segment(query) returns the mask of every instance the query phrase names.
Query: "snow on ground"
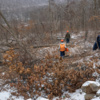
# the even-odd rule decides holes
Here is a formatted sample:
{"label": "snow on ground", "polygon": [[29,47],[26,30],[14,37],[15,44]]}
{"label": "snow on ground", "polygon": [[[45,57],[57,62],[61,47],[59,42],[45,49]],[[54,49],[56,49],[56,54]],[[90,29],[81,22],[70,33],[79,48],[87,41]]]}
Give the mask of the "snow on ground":
{"label": "snow on ground", "polygon": [[[63,99],[61,100],[85,100],[84,95],[85,97],[85,93],[81,91],[83,90],[79,89],[77,90],[75,91],[77,92],[71,93],[67,92],[63,93],[62,97]],[[21,97],[12,96],[11,94],[11,90],[7,90],[9,91],[4,91],[0,92],[0,100],[14,99],[15,100],[24,100],[24,97],[20,96]],[[39,97],[35,100],[50,100],[42,97]],[[64,98],[65,96],[65,94],[67,94],[71,97],[68,98]],[[99,96],[98,98],[91,99],[94,100],[100,100]],[[59,99],[59,97],[55,97],[55,98],[52,99],[54,100]],[[26,100],[34,100],[30,98],[28,99]],[[87,85],[89,84],[84,84]]]}
{"label": "snow on ground", "polygon": [[100,84],[100,83],[93,81],[89,81],[85,82],[82,86],[85,86],[83,87],[87,86],[92,83],[97,85],[99,88]]}
{"label": "snow on ground", "polygon": [[[17,96],[12,96],[11,92],[12,94],[12,92],[16,92],[18,91],[14,88],[10,88],[10,86],[9,85],[5,85],[1,91],[0,92],[0,100],[9,100],[7,99],[13,100],[11,99],[18,100],[24,100],[24,97],[23,96],[15,97]],[[1,83],[3,81],[1,80],[0,80]],[[3,89],[4,89],[4,90],[3,91]]]}
{"label": "snow on ground", "polygon": [[71,38],[73,39],[77,39],[79,37],[83,37],[85,35],[83,33],[85,32],[81,31],[80,34],[76,34],[72,33]]}
{"label": "snow on ground", "polygon": [[99,77],[99,74],[95,71],[92,75],[92,76],[96,76]]}
{"label": "snow on ground", "polygon": [[85,43],[85,47],[88,48],[92,48],[93,47],[93,43],[91,43],[87,41]]}
{"label": "snow on ground", "polygon": [[0,93],[0,100],[6,100],[10,99],[11,100],[11,99],[18,100],[24,100],[24,97],[20,96],[21,97],[12,96],[10,92],[8,91],[3,91],[1,92]]}
{"label": "snow on ground", "polygon": [[69,49],[69,50],[72,56],[73,55],[80,54],[80,49],[79,51],[78,46],[76,47],[72,48],[74,47],[70,48]]}
{"label": "snow on ground", "polygon": [[[70,51],[72,55],[81,54],[82,52],[83,51],[79,49],[82,48],[80,49],[84,48],[84,45],[85,45],[86,48],[92,48],[93,44],[89,42],[85,42],[85,44],[82,42],[84,41],[79,40],[81,41],[73,42],[74,43],[74,47],[70,47],[69,45],[69,51]],[[24,97],[23,96],[15,97],[17,96],[12,96],[11,92],[14,91],[17,91],[15,90],[16,89],[12,90],[13,89],[8,86],[8,85],[4,86],[8,89],[4,91],[2,90],[0,93],[0,100],[5,100],[9,99],[12,100],[10,99],[19,100],[24,100]],[[65,92],[63,93],[62,98],[66,95],[64,94],[67,94],[71,97],[67,98],[61,99],[64,100],[73,100],[71,99],[76,100],[85,100],[84,95],[85,97],[85,93],[81,91],[83,90],[79,89],[77,90],[75,90],[77,91],[73,93]],[[54,47],[48,47],[41,49],[40,48],[37,52],[40,54],[36,56],[39,56],[37,57],[43,56],[46,54],[44,53],[48,51],[51,55],[52,53],[52,52],[56,51],[60,51],[58,50],[58,46]],[[81,33],[77,35],[73,34],[72,35],[71,37],[73,41],[75,38],[75,41],[78,37],[82,37],[83,36],[82,33],[84,32],[79,32]],[[50,100],[42,97],[39,97],[35,100]],[[86,56],[85,59],[89,61],[90,61],[90,58],[94,56],[88,56]],[[83,84],[83,85],[87,85],[91,82],[89,80],[88,82]],[[93,100],[100,100],[100,97],[92,99]],[[83,59],[79,59],[81,60],[77,61],[82,63],[83,61]],[[1,86],[3,82],[0,78],[0,84]],[[55,100],[58,98],[59,100],[59,97],[55,97],[55,98],[52,99]],[[98,53],[95,53],[94,57],[95,56],[98,56]],[[100,85],[98,82],[93,82],[96,84]],[[97,75],[96,71],[93,75]],[[30,98],[28,99],[26,100],[34,100]],[[100,61],[98,61],[99,66],[100,65]],[[78,44],[77,46],[77,42],[79,42]],[[75,45],[76,43],[76,47]],[[100,92],[99,90],[98,92]]]}
{"label": "snow on ground", "polygon": [[1,78],[0,80],[0,84],[1,86],[4,82]]}
{"label": "snow on ground", "polygon": [[77,39],[77,35],[72,35],[71,38],[73,39]]}
{"label": "snow on ground", "polygon": [[38,55],[37,53],[37,58],[41,58],[45,57],[48,52],[51,56],[53,53],[53,52],[58,51],[59,51],[58,48],[60,47],[46,47],[41,49],[40,49],[37,51]]}
{"label": "snow on ground", "polygon": [[97,64],[100,65],[100,61],[98,61]]}
{"label": "snow on ground", "polygon": [[[60,100],[85,100],[84,95],[86,94],[84,93],[83,93],[81,89],[77,89],[79,90],[76,90],[76,92],[72,93],[67,92],[63,93],[62,97],[63,99]],[[39,97],[35,100],[50,100],[42,97]],[[71,97],[67,98],[64,98],[66,94],[67,94]],[[59,97],[55,97],[55,98],[52,99],[54,100],[59,99]]]}
{"label": "snow on ground", "polygon": [[100,94],[100,88],[97,92],[97,94]]}
{"label": "snow on ground", "polygon": [[93,100],[100,100],[100,97],[96,97],[98,98],[90,99]]}
{"label": "snow on ground", "polygon": [[50,100],[42,97],[39,97],[35,100]]}
{"label": "snow on ground", "polygon": [[[3,91],[3,89],[0,93],[0,100],[6,100],[10,99],[11,100],[11,99],[18,100],[24,100],[24,97],[22,96],[17,97],[12,95],[11,92],[16,92],[18,91],[14,88],[10,88],[10,86],[9,85],[5,85],[4,88],[7,89]],[[71,99],[76,100],[85,100],[84,97],[85,93],[83,93],[81,89],[77,89],[79,90],[75,90],[77,91],[73,93],[65,92],[63,93],[62,98],[63,98],[65,99],[61,99],[64,100],[73,100]],[[35,100],[50,100],[42,97],[39,97]],[[65,94],[67,94],[71,97],[68,98],[64,98],[65,97]],[[59,100],[59,97],[55,97],[55,98],[52,99],[55,100],[58,98]],[[28,99],[26,100],[34,100],[30,98]]]}
{"label": "snow on ground", "polygon": [[0,100],[7,100],[10,96],[11,94],[9,92],[3,91],[4,92],[0,92]]}
{"label": "snow on ground", "polygon": [[[85,97],[85,93],[83,93],[81,89],[77,89],[79,90],[76,90],[76,92],[68,94],[71,96],[69,100],[73,100],[71,99],[76,100],[85,100],[84,95]],[[67,100],[69,99],[64,99]]]}
{"label": "snow on ground", "polygon": [[83,59],[79,59],[81,60],[75,60],[77,61],[73,62],[73,64],[76,63],[83,63]]}

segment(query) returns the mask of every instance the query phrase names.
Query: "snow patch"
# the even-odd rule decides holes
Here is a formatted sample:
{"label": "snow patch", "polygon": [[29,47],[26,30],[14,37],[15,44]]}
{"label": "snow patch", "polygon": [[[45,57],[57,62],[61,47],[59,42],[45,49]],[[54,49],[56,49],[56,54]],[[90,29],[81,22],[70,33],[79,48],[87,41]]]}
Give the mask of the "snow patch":
{"label": "snow patch", "polygon": [[35,100],[48,100],[50,99],[46,99],[42,97],[39,97]]}
{"label": "snow patch", "polygon": [[91,99],[92,100],[100,100],[100,97],[95,98]]}
{"label": "snow patch", "polygon": [[99,77],[99,74],[96,72],[95,71],[92,75],[92,76],[96,76]]}
{"label": "snow patch", "polygon": [[5,73],[5,72],[3,72],[2,74],[4,77]]}
{"label": "snow patch", "polygon": [[97,53],[95,53],[94,56],[98,57],[100,55]]}
{"label": "snow patch", "polygon": [[[70,96],[71,96],[71,100],[73,99],[76,100],[85,100],[84,95],[85,97],[85,93],[81,91],[83,90],[79,89],[78,90],[77,89],[75,93],[71,93]],[[66,100],[67,100],[67,99],[66,98]]]}
{"label": "snow patch", "polygon": [[[22,96],[17,97],[12,95],[11,92],[16,92],[18,91],[14,88],[11,88],[10,85],[6,85],[2,88],[6,91],[0,91],[0,100],[9,100],[7,99],[12,100],[12,99],[15,100],[24,100],[24,97]],[[0,85],[1,83],[2,82],[4,81],[2,80],[0,80]]]}
{"label": "snow patch", "polygon": [[79,60],[76,61],[72,63],[74,64],[75,63],[83,63],[83,59],[81,59]]}
{"label": "snow patch", "polygon": [[95,63],[93,63],[93,68],[96,69]]}
{"label": "snow patch", "polygon": [[100,61],[98,61],[97,64],[100,65]]}
{"label": "snow patch", "polygon": [[79,54],[80,54],[80,52],[78,48],[76,47],[72,48],[70,48],[69,52],[70,51],[72,55]]}
{"label": "snow patch", "polygon": [[28,99],[26,100],[33,100],[30,98]]}
{"label": "snow patch", "polygon": [[71,38],[73,39],[77,39],[77,36],[76,35],[72,35]]}
{"label": "snow patch", "polygon": [[100,88],[97,92],[97,94],[99,94],[100,96]]}
{"label": "snow patch", "polygon": [[85,43],[85,47],[88,48],[90,47],[91,49],[93,46],[93,44],[87,41]]}
{"label": "snow patch", "polygon": [[[0,100],[25,100],[23,96],[15,97],[17,96],[12,96],[11,92],[9,91],[1,91],[0,94]],[[33,100],[31,99],[26,99],[29,100]]]}
{"label": "snow patch", "polygon": [[3,91],[5,92],[0,92],[0,100],[7,100],[10,96],[11,94],[9,92]]}
{"label": "snow patch", "polygon": [[96,86],[100,86],[100,84],[98,82],[92,81],[87,81],[81,86],[85,86],[83,87],[90,85],[88,84],[93,84],[91,83],[98,85]]}

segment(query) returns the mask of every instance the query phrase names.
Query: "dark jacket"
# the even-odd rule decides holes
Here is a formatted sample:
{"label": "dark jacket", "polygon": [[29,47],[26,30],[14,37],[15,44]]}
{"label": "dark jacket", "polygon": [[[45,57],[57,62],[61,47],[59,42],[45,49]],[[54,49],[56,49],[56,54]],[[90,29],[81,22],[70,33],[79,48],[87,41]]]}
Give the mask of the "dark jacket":
{"label": "dark jacket", "polygon": [[94,50],[98,49],[96,48],[100,49],[100,35],[98,35],[97,40],[94,44],[93,49]]}
{"label": "dark jacket", "polygon": [[70,35],[71,34],[67,33],[66,32],[65,39],[70,39]]}

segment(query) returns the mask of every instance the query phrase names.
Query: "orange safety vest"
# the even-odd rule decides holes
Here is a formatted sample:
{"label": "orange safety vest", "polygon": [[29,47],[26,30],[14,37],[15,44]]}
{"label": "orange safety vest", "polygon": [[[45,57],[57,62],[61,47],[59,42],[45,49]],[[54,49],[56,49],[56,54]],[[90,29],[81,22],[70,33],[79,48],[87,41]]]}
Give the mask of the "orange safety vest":
{"label": "orange safety vest", "polygon": [[60,44],[60,51],[65,51],[65,44]]}

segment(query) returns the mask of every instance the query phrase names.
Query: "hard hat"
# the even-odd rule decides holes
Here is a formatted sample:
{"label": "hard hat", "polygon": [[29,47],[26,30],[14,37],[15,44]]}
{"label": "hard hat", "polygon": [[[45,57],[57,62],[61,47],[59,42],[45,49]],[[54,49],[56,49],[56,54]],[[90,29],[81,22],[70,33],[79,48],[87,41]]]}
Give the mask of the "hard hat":
{"label": "hard hat", "polygon": [[62,42],[65,40],[61,39],[61,43]]}
{"label": "hard hat", "polygon": [[68,29],[67,32],[69,32]]}

